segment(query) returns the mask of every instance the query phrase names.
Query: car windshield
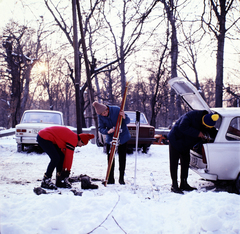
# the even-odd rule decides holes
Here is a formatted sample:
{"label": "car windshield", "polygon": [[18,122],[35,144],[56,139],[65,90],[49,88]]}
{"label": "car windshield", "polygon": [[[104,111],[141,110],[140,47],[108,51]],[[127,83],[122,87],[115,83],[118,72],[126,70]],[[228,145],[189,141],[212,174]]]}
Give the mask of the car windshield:
{"label": "car windshield", "polygon": [[62,123],[60,114],[56,113],[42,112],[26,112],[22,118],[21,123],[44,123],[57,124],[61,125]]}
{"label": "car windshield", "polygon": [[[130,123],[135,123],[136,121],[136,112],[126,112],[126,113],[130,119]],[[144,114],[142,113],[141,112],[140,119],[140,123],[143,124],[148,124],[148,122]]]}

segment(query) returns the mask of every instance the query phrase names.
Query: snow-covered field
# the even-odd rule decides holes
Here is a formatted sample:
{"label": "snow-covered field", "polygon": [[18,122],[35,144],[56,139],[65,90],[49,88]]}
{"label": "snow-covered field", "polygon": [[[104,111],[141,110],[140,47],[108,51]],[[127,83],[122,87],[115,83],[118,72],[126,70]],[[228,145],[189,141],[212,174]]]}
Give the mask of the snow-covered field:
{"label": "snow-covered field", "polygon": [[[37,196],[33,191],[34,187],[39,187],[50,158],[44,153],[40,154],[35,152],[29,153],[25,152],[21,153],[16,152],[17,147],[14,138],[9,137],[0,138],[0,226],[1,234],[81,234],[89,233],[100,234],[119,234],[123,233],[134,234],[166,234],[197,234],[201,233],[208,234],[240,234],[240,195],[223,192],[213,192],[202,188],[205,182],[200,180],[200,176],[189,170],[189,184],[197,187],[199,191],[187,192],[183,195],[170,193],[171,182],[169,173],[168,146],[152,145],[148,154],[137,154],[137,173],[136,188],[134,183],[135,153],[127,156],[127,165],[125,178],[127,185],[118,185],[118,159],[116,158],[115,176],[116,184],[105,187],[98,181],[93,183],[98,184],[99,188],[95,190],[81,190],[80,182],[73,184],[73,188],[83,192],[81,196],[76,196],[68,189],[60,189],[61,195],[56,192]],[[93,178],[104,179],[106,171],[107,159],[101,148],[90,143],[82,148],[76,148],[74,158],[71,176],[77,176],[81,174],[86,174]],[[157,186],[155,188],[149,180],[153,177]]]}

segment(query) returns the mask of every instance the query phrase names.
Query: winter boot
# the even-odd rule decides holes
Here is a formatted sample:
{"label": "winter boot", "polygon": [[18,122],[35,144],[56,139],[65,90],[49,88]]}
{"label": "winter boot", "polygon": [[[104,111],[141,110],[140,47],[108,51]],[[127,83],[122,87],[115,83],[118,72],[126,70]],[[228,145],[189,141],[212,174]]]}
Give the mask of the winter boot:
{"label": "winter boot", "polygon": [[188,184],[186,179],[184,179],[181,181],[180,188],[181,190],[188,191],[192,191],[197,189],[193,187],[192,187]]}
{"label": "winter boot", "polygon": [[81,178],[81,188],[84,189],[97,189],[98,187],[99,186],[91,183],[91,178],[89,176],[85,176]]}
{"label": "winter boot", "polygon": [[178,187],[178,183],[177,182],[173,182],[172,184],[171,191],[172,192],[180,194],[184,194],[180,188]]}
{"label": "winter boot", "polygon": [[180,188],[172,186],[171,188],[171,192],[177,193],[180,194],[184,194]]}
{"label": "winter boot", "polygon": [[56,186],[60,188],[70,188],[72,187],[69,181],[68,180],[69,174],[70,176],[70,171],[63,171],[60,173],[61,172],[57,172],[56,177]]}
{"label": "winter boot", "polygon": [[124,172],[120,171],[119,182],[119,184],[124,185],[125,185],[124,176]]}
{"label": "winter boot", "polygon": [[57,190],[57,188],[51,180],[51,178],[47,177],[45,173],[42,181],[41,186],[43,188],[55,190]]}

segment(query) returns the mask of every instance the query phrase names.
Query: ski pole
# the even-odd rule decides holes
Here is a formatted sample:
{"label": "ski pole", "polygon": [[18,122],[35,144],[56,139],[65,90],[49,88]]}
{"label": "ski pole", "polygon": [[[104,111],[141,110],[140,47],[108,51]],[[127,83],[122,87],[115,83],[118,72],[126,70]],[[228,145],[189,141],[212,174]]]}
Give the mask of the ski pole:
{"label": "ski pole", "polygon": [[134,181],[135,193],[136,191],[136,177],[137,161],[138,145],[139,132],[140,116],[140,112],[138,111],[136,111],[136,142],[135,149],[136,147],[135,156],[135,168],[134,177]]}

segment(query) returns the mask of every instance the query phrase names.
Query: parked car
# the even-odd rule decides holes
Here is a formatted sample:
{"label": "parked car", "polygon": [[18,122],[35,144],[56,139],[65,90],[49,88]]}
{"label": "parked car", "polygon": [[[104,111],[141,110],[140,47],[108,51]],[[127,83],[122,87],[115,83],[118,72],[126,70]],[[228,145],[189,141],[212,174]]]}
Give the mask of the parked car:
{"label": "parked car", "polygon": [[[155,127],[149,125],[148,121],[144,113],[141,113],[140,116],[139,134],[138,139],[138,150],[142,150],[143,153],[147,153],[149,149],[149,148],[154,141],[156,141],[156,138],[154,138],[155,132]],[[130,123],[127,125],[132,138],[127,142],[127,152],[129,153],[133,153],[133,152],[136,148],[136,112],[134,111],[125,111],[125,112],[128,116],[130,119]],[[105,136],[99,132],[99,138],[100,144],[104,146],[105,142]]]}
{"label": "parked car", "polygon": [[237,193],[240,193],[240,107],[218,108],[210,108],[193,85],[184,78],[177,77],[170,80],[169,83],[172,88],[176,91],[192,110],[206,110],[210,113],[216,113],[220,116],[219,119],[215,125],[218,131],[216,138],[209,142],[203,144],[200,150],[194,149],[190,150],[190,168],[195,172],[205,179],[216,183],[218,181],[232,181],[234,189]]}
{"label": "parked car", "polygon": [[37,145],[38,145],[36,138],[37,135],[40,130],[46,127],[58,125],[64,125],[63,116],[62,112],[49,110],[28,110],[23,113],[21,120],[19,124],[15,126],[15,137],[17,144],[17,151],[19,152],[24,151],[24,146]]}

